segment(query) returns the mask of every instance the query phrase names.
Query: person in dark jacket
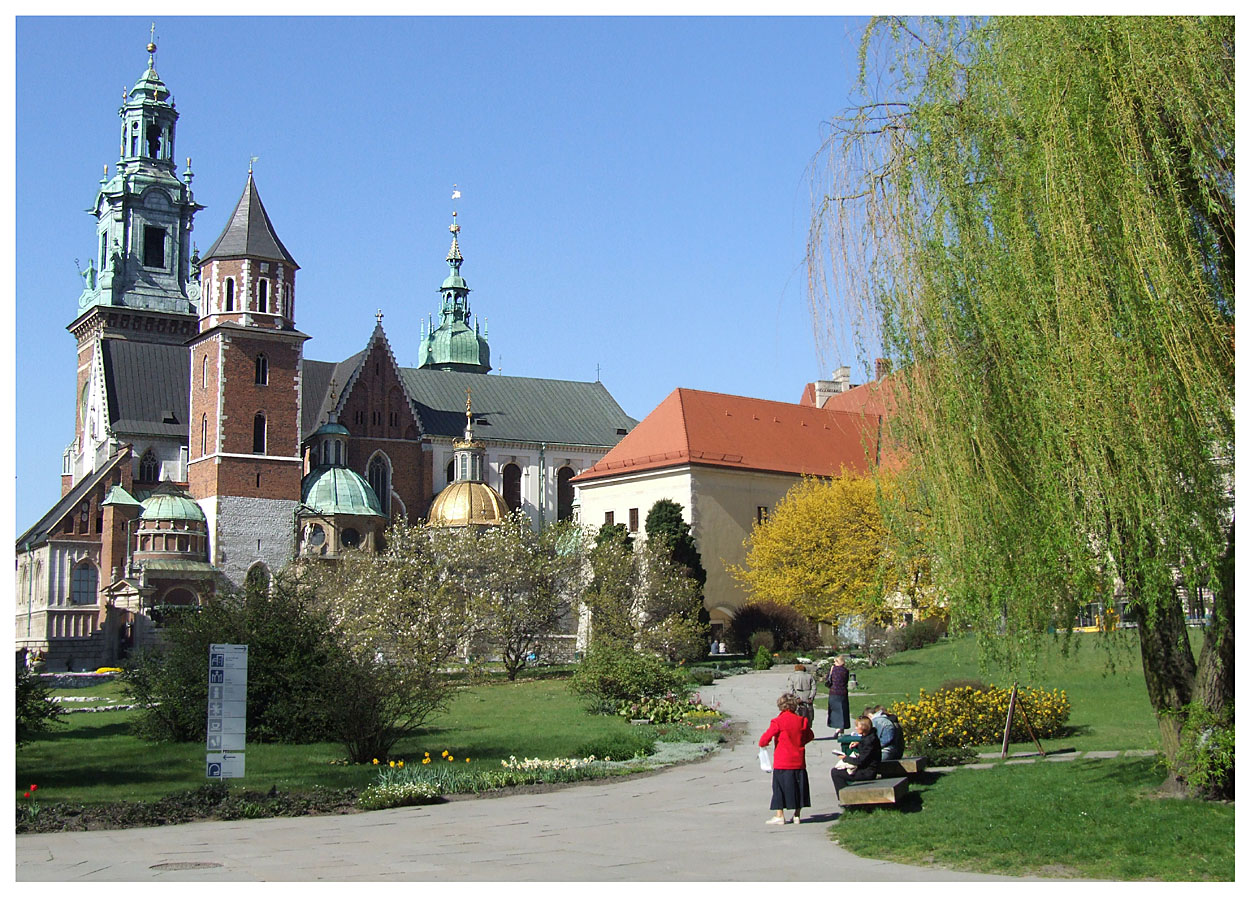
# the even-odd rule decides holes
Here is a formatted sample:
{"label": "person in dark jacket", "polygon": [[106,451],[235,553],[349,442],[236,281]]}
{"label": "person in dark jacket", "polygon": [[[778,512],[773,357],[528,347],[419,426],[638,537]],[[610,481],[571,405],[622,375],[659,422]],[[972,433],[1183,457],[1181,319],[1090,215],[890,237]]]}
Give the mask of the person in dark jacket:
{"label": "person in dark jacket", "polygon": [[840,790],[850,782],[870,781],[876,779],[881,758],[881,747],[870,719],[866,717],[858,717],[855,722],[856,731],[860,738],[857,743],[852,743],[853,753],[849,760],[854,764],[854,770],[834,768],[831,773],[836,795],[840,796]]}
{"label": "person in dark jacket", "polygon": [[839,655],[834,658],[834,662],[826,676],[825,683],[829,690],[828,703],[827,725],[835,730],[834,734],[835,738],[850,728],[848,689],[849,671],[845,665],[845,656]]}
{"label": "person in dark jacket", "polygon": [[785,808],[793,808],[793,822],[801,823],[801,808],[810,807],[810,786],[805,764],[805,745],[814,738],[809,721],[797,714],[798,699],[793,693],[785,693],[778,700],[779,715],[771,720],[769,727],[759,740],[760,747],[765,747],[775,739],[776,743],[772,767],[772,801],[770,806],[777,814],[767,820],[767,824],[785,824],[791,822],[784,817]]}

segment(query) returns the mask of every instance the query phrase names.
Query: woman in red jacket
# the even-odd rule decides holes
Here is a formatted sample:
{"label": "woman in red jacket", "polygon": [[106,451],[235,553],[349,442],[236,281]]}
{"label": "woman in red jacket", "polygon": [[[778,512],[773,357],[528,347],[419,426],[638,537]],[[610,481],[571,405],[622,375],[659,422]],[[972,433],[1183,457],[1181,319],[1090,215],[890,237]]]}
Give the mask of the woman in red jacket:
{"label": "woman in red jacket", "polygon": [[784,817],[784,809],[794,808],[793,820],[796,824],[801,822],[801,808],[810,807],[810,788],[805,763],[805,745],[814,738],[809,721],[796,713],[799,699],[788,692],[776,700],[780,714],[772,720],[769,727],[759,740],[760,747],[765,747],[775,739],[776,745],[773,761],[772,785],[773,793],[770,807],[776,811],[776,815],[765,822],[769,824],[785,824],[791,822]]}

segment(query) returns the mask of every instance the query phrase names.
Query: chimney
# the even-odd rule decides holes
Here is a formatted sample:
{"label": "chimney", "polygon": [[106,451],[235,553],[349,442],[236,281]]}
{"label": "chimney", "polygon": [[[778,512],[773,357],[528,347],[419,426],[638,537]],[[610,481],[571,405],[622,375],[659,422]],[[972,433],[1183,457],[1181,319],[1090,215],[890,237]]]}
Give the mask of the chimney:
{"label": "chimney", "polygon": [[891,368],[891,364],[889,360],[885,358],[877,358],[875,361],[875,380],[879,381],[884,377],[890,373]]}

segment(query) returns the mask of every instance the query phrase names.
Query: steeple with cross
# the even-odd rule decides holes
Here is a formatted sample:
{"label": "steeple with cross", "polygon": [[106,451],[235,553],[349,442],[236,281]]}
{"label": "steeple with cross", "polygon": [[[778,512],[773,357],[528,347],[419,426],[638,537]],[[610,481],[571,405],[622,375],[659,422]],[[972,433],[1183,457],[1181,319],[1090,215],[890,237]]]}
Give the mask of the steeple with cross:
{"label": "steeple with cross", "polygon": [[[452,236],[451,245],[446,258],[450,270],[439,289],[441,297],[438,324],[422,339],[419,352],[420,368],[428,368],[486,373],[491,371],[488,335],[480,329],[471,312],[469,301],[470,290],[461,273],[463,258],[459,242],[461,227],[458,220],[458,210],[453,209],[450,230]],[[453,185],[452,202],[461,199],[461,191]]]}

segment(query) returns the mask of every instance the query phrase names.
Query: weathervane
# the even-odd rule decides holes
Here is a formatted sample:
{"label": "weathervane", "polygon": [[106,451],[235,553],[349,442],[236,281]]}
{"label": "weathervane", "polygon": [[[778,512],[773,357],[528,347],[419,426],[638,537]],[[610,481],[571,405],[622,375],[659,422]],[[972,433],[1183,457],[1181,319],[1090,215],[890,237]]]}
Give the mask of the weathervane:
{"label": "weathervane", "polygon": [[248,173],[250,176],[253,172],[253,166],[255,162],[259,160],[259,156],[252,155],[254,156],[250,156],[249,163]]}

